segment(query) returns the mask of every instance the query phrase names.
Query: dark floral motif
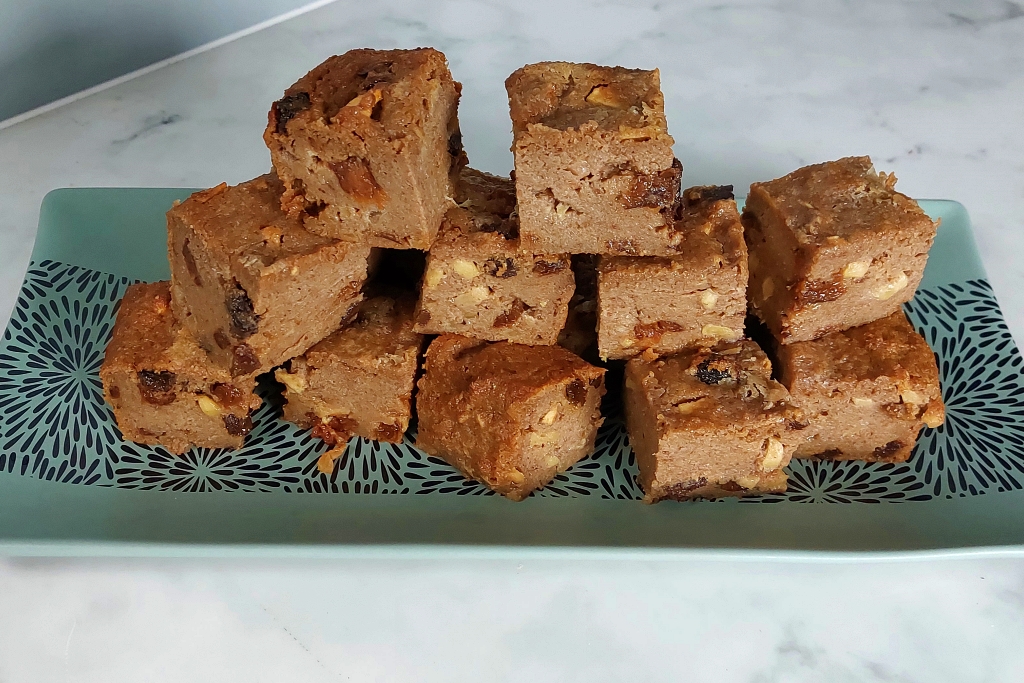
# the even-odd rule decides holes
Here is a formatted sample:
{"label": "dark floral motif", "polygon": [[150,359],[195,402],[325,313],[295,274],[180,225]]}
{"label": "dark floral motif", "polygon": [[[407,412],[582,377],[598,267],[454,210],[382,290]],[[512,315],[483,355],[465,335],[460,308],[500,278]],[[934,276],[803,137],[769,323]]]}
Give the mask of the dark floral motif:
{"label": "dark floral motif", "polygon": [[[281,419],[281,398],[276,384],[268,377],[257,387],[265,403],[254,416],[254,430],[240,451],[196,449],[177,457],[160,448],[124,442],[103,399],[98,371],[127,279],[50,261],[32,263],[0,349],[0,472],[60,482],[175,491],[273,491],[336,494],[422,494],[495,495],[483,485],[468,480],[447,463],[416,450],[414,429],[398,445],[353,438],[328,475],[319,471],[317,462],[327,445]],[[947,410],[946,424],[923,433],[908,464],[800,461],[791,464],[789,492],[745,501],[827,503],[913,501],[1024,489],[1024,365],[986,281],[976,280],[919,291],[906,307],[907,315],[936,351]],[[613,390],[606,403],[612,415],[599,432],[594,452],[533,495],[541,497],[590,496],[638,500],[637,466],[620,418],[619,399]]]}
{"label": "dark floral motif", "polygon": [[109,456],[105,464],[107,480],[117,487],[150,490],[193,491],[303,491],[304,471],[314,464],[324,448],[321,441],[293,425],[280,419],[280,397],[270,380],[261,383],[256,389],[265,402],[253,416],[254,429],[240,450],[195,448],[177,457],[161,447],[137,444],[119,439],[118,447]]}
{"label": "dark floral motif", "polygon": [[1017,350],[987,281],[971,280],[961,284],[952,284],[918,291],[914,299],[904,307],[909,319],[935,351],[946,410],[946,423],[935,429],[924,429],[907,464],[870,464],[853,462],[793,461],[787,494],[750,499],[759,501],[846,502],[921,501],[933,498],[949,498],[1021,489],[1024,485],[1024,360]]}
{"label": "dark floral motif", "polygon": [[102,462],[113,447],[121,442],[110,412],[104,402],[98,373],[119,301],[130,280],[51,261],[31,265],[0,348],[0,471],[13,472],[52,481],[89,484],[102,483]]}
{"label": "dark floral motif", "polygon": [[629,445],[627,432],[621,420],[609,419],[598,431],[594,452],[581,460],[565,472],[557,475],[554,481],[543,489],[534,494],[543,497],[598,495],[603,498],[628,500],[641,499],[643,495],[636,482],[637,471],[634,453]]}

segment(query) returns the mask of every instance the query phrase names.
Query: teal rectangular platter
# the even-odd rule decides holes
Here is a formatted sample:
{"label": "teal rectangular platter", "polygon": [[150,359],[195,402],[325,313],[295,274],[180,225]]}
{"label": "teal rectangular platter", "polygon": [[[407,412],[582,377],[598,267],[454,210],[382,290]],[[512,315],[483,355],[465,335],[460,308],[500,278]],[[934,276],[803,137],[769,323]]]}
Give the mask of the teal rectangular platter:
{"label": "teal rectangular platter", "polygon": [[965,209],[953,201],[921,201],[923,208],[941,223],[920,290],[904,310],[936,352],[947,410],[945,425],[924,431],[909,463],[793,462],[788,493],[738,501],[642,504],[635,480],[636,466],[619,418],[613,414],[602,429],[595,452],[522,503],[507,501],[415,449],[413,433],[400,446],[353,439],[330,476],[315,469],[324,444],[278,418],[281,410],[268,382],[254,431],[241,451],[196,449],[178,458],[160,448],[124,443],[103,400],[97,373],[121,295],[131,282],[167,279],[165,211],[192,189],[58,189],[44,198],[33,256],[13,315],[0,342],[0,555],[100,555],[290,557],[661,557],[694,556],[807,559],[918,557],[1024,552],[1024,387],[1022,359],[1005,324],[980,262]]}

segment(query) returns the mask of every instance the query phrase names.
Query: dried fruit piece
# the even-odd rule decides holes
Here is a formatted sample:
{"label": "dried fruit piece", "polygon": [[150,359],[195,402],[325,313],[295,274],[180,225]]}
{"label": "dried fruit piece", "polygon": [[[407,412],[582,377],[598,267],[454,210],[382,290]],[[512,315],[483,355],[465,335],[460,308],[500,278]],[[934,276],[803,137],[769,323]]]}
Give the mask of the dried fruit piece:
{"label": "dried fruit piece", "polygon": [[342,161],[329,163],[328,165],[337,177],[341,189],[358,202],[364,204],[374,203],[378,208],[382,208],[387,199],[387,195],[377,182],[372,172],[368,161],[357,157],[350,157]]}
{"label": "dried fruit piece", "polygon": [[571,405],[578,407],[586,404],[587,394],[586,384],[579,379],[575,379],[566,386],[565,391],[566,396]]}
{"label": "dried fruit piece", "polygon": [[555,274],[564,270],[568,265],[562,261],[548,261],[539,259],[535,262],[532,270],[534,274],[543,275]]}
{"label": "dried fruit piece", "polygon": [[187,239],[183,241],[182,251],[183,259],[185,263],[187,271],[191,277],[194,283],[198,287],[202,287],[203,283],[201,278],[193,255],[189,246],[189,240]]}
{"label": "dried fruit piece", "polygon": [[733,185],[725,185],[723,186],[700,186],[687,189],[683,194],[683,202],[685,206],[690,207],[701,203],[726,200],[731,200],[735,198]]}
{"label": "dried fruit piece", "polygon": [[247,375],[259,369],[260,365],[259,359],[251,347],[243,343],[234,347],[231,371],[233,376]]}
{"label": "dried fruit piece", "polygon": [[530,307],[517,297],[513,301],[509,309],[496,317],[492,325],[495,328],[500,328],[509,327],[515,324]]}
{"label": "dried fruit piece", "polygon": [[236,283],[235,289],[231,290],[226,297],[226,305],[231,323],[231,332],[236,338],[244,339],[257,332],[259,317],[255,314],[252,302],[245,290]]}
{"label": "dried fruit piece", "polygon": [[287,124],[294,116],[310,107],[311,102],[309,93],[304,92],[300,92],[291,95],[287,95],[275,102],[272,106],[272,112],[275,122],[275,129],[278,134],[287,134]]}
{"label": "dried fruit piece", "polygon": [[243,418],[230,413],[224,415],[223,419],[227,432],[234,436],[244,436],[251,432],[253,428],[253,424],[251,418],[247,416]]}
{"label": "dried fruit piece", "polygon": [[672,206],[675,202],[678,196],[682,172],[682,168],[677,159],[670,168],[655,174],[637,174],[629,191],[619,196],[619,202],[622,207],[628,209],[641,207],[660,208]]}
{"label": "dried fruit piece", "polygon": [[241,404],[244,392],[233,385],[225,383],[216,383],[211,387],[211,392],[216,399],[223,405],[230,405]]}
{"label": "dried fruit piece", "polygon": [[518,272],[515,262],[512,258],[492,258],[485,261],[483,265],[484,271],[490,276],[504,279],[516,276]]}
{"label": "dried fruit piece", "polygon": [[830,280],[806,280],[798,286],[795,299],[801,304],[808,305],[830,302],[837,300],[847,291],[841,277]]}
{"label": "dried fruit piece", "polygon": [[665,334],[671,332],[680,332],[684,329],[680,324],[670,321],[657,321],[653,323],[639,323],[634,326],[633,334],[636,339],[650,339],[655,340],[659,339]]}
{"label": "dried fruit piece", "polygon": [[398,425],[381,423],[376,426],[373,432],[373,439],[380,441],[384,441],[395,442],[400,441],[403,435],[403,431]]}
{"label": "dried fruit piece", "polygon": [[225,350],[231,347],[231,343],[226,334],[221,330],[217,330],[213,336],[214,340],[218,347]]}
{"label": "dried fruit piece", "polygon": [[175,386],[176,382],[176,374],[168,371],[158,372],[143,370],[137,373],[140,391],[143,401],[155,405],[167,405],[173,402],[176,398]]}
{"label": "dried fruit piece", "polygon": [[459,159],[463,152],[463,145],[461,132],[458,129],[449,135],[447,149],[450,156],[454,159]]}
{"label": "dried fruit piece", "polygon": [[873,452],[874,457],[881,459],[888,458],[892,456],[905,447],[902,441],[896,440],[887,443],[883,446],[875,448]]}
{"label": "dried fruit piece", "polygon": [[705,476],[697,479],[673,484],[665,489],[664,497],[673,500],[685,500],[689,493],[702,487],[707,485],[708,482]]}
{"label": "dried fruit piece", "polygon": [[731,373],[731,364],[727,360],[711,356],[702,360],[697,366],[694,372],[694,376],[703,383],[709,385],[716,385],[733,379]]}

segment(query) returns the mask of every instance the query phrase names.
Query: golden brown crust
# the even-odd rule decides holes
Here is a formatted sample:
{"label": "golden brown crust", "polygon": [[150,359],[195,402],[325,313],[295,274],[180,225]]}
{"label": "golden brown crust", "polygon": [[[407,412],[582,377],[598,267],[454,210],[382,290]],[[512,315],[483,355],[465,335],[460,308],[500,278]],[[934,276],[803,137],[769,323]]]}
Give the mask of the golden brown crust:
{"label": "golden brown crust", "polygon": [[669,497],[676,500],[723,495],[741,495],[785,489],[785,468],[802,438],[800,432],[806,427],[802,412],[792,404],[786,388],[771,379],[771,363],[756,344],[747,340],[691,349],[666,358],[637,357],[626,364],[624,401],[627,427],[640,470],[639,479],[649,503]]}
{"label": "golden brown crust", "polygon": [[837,460],[854,459],[868,461],[901,462],[909,458],[919,432],[924,426],[937,427],[944,421],[944,408],[936,360],[925,339],[916,332],[900,310],[882,319],[843,331],[831,333],[817,340],[780,345],[778,350],[780,378],[807,413],[810,424],[806,441],[798,450],[795,456]]}
{"label": "golden brown crust", "polygon": [[[712,344],[721,339],[742,338],[747,306],[747,253],[738,211],[729,188],[692,188],[685,193],[705,192],[711,198],[686,205],[681,203],[669,228],[674,256],[633,257],[629,256],[601,257],[598,269],[599,297],[598,347],[601,358],[629,358],[651,348],[660,355],[673,353],[696,344]],[[716,199],[713,190],[727,190],[728,199]]]}
{"label": "golden brown crust", "polygon": [[601,418],[599,409],[605,370],[590,365],[560,346],[532,347],[504,342],[489,343],[454,335],[442,335],[433,341],[427,351],[417,399],[418,425],[417,447],[446,460],[467,474],[513,500],[520,500],[591,451]]}
{"label": "golden brown crust", "polygon": [[364,301],[354,319],[276,372],[274,377],[285,386],[284,418],[306,428],[314,428],[313,434],[332,445],[343,444],[353,435],[388,442],[401,442],[410,420],[413,388],[424,338],[412,330],[415,299],[410,292],[395,296],[378,296]]}
{"label": "golden brown crust", "polygon": [[513,126],[516,184],[523,248],[534,253],[574,253],[652,255],[669,253],[666,216],[677,198],[682,168],[671,152],[673,141],[667,130],[658,72],[559,62],[548,62],[524,66],[506,80]]}
{"label": "golden brown crust", "polygon": [[636,138],[643,136],[668,136],[658,69],[651,71],[562,62],[543,62],[524,66],[506,79],[514,135],[534,124],[559,130],[576,129],[591,125],[602,130],[612,131]]}
{"label": "golden brown crust", "polygon": [[554,344],[566,319],[568,303],[573,293],[573,278],[569,256],[536,254],[521,249],[516,216],[514,186],[510,180],[467,168],[462,171],[457,196],[460,202],[445,215],[438,238],[429,252],[416,315],[416,331],[429,334],[460,334],[480,339],[538,345]]}
{"label": "golden brown crust", "polygon": [[779,179],[751,185],[743,216],[750,256],[749,298],[752,309],[784,344],[810,340],[890,315],[911,298],[920,282],[937,226],[912,200],[894,190],[895,176],[875,172],[868,157],[852,157],[805,167]]}
{"label": "golden brown crust", "polygon": [[173,453],[182,453],[192,446],[240,448],[252,425],[249,415],[262,403],[253,392],[254,381],[244,378],[232,378],[228,371],[213,364],[187,331],[175,322],[171,311],[169,282],[130,285],[123,298],[100,371],[105,398],[112,407],[119,428],[126,439],[141,443],[162,445]]}
{"label": "golden brown crust", "polygon": [[453,80],[443,54],[429,47],[410,50],[354,50],[328,59],[288,89],[271,108],[264,136],[274,166],[287,187],[280,201],[290,215],[301,217],[307,228],[319,234],[376,247],[428,249],[452,197],[452,178],[466,162],[456,113],[462,86]]}
{"label": "golden brown crust", "polygon": [[153,283],[139,283],[129,287],[120,304],[118,318],[106,351],[105,365],[150,370],[160,372],[186,373],[198,369],[211,381],[231,382],[230,373],[212,363],[187,331],[176,323],[171,311],[169,282],[162,281]]}
{"label": "golden brown crust", "polygon": [[273,172],[233,187],[222,186],[196,194],[168,211],[168,244],[172,284],[171,291],[173,312],[215,362],[238,376],[255,376],[299,354],[337,328],[344,315],[360,301],[370,249],[365,246],[322,237],[305,230],[299,220],[288,217],[280,208],[282,184]]}
{"label": "golden brown crust", "polygon": [[836,161],[806,166],[776,180],[752,184],[751,192],[784,217],[801,245],[823,246],[829,244],[831,238],[850,239],[864,231],[877,235],[895,230],[934,230],[934,224],[914,200],[894,190],[896,179],[894,174],[876,173],[869,156],[843,158]]}
{"label": "golden brown crust", "polygon": [[[408,135],[408,126],[417,124],[421,109],[411,90],[422,81],[452,80],[444,54],[432,48],[419,48],[408,50],[378,50],[365,48],[351,50],[343,54],[330,57],[287,89],[283,99],[306,96],[309,105],[293,104],[294,114],[283,113],[279,102],[269,113],[268,133],[280,134],[295,124],[316,125],[322,121],[341,130],[377,136],[383,133],[389,139],[400,139]],[[374,118],[373,108],[380,108],[380,119]]]}
{"label": "golden brown crust", "polygon": [[168,221],[176,220],[189,227],[206,246],[226,259],[237,259],[266,267],[288,257],[308,254],[334,242],[304,229],[301,220],[289,217],[280,209],[280,200],[284,187],[277,175],[272,172],[235,186],[221,185],[215,188],[198,192],[168,211]]}

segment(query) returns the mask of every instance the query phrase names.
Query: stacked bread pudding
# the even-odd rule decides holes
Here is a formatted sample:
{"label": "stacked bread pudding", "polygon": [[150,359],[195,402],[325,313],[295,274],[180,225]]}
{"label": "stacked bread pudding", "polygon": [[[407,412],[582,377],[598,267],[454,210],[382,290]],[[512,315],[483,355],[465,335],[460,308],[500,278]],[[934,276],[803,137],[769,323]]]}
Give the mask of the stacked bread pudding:
{"label": "stacked bread pudding", "polygon": [[[167,212],[171,282],[133,285],[122,302],[100,377],[124,438],[181,453],[191,447],[238,448],[252,427],[256,376],[272,372],[283,388],[285,417],[331,445],[318,464],[328,473],[352,436],[401,443],[415,408],[419,423],[415,445],[511,499],[521,500],[593,451],[608,363],[625,363],[625,419],[647,501],[782,492],[791,457],[906,460],[923,425],[936,426],[943,416],[935,358],[900,310],[919,284],[936,226],[913,201],[893,190],[894,177],[874,172],[867,158],[850,158],[798,170],[784,178],[754,185],[741,217],[730,186],[681,189],[682,166],[673,154],[657,72],[554,62],[524,66],[507,79],[513,134],[514,180],[471,169],[462,147],[457,114],[460,91],[440,51],[357,49],[329,59],[290,87],[271,108],[265,136],[274,171],[248,182],[200,191]],[[765,349],[747,338],[749,310],[767,325]]]}

